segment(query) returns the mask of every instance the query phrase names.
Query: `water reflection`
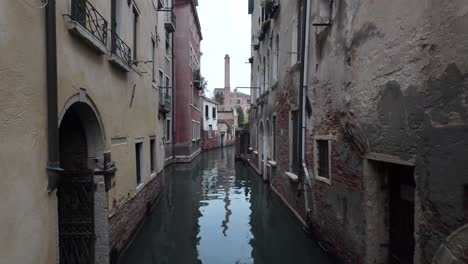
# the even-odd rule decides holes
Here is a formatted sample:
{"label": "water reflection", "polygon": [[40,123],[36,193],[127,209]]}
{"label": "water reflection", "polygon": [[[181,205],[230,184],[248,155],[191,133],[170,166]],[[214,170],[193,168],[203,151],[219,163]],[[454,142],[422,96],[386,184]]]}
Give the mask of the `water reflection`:
{"label": "water reflection", "polygon": [[234,162],[234,148],[205,152],[191,164],[173,166],[165,171],[166,191],[160,203],[148,220],[122,259],[122,264],[191,263],[217,264],[228,263],[330,263],[324,253],[319,250],[313,241],[306,237],[291,215],[276,198],[271,196],[267,186],[245,166]]}

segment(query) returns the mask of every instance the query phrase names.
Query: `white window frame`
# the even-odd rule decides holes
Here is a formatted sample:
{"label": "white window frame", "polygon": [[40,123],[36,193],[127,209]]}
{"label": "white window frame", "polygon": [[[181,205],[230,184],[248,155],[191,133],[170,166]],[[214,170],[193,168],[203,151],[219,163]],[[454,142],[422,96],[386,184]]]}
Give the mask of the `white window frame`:
{"label": "white window frame", "polygon": [[[332,141],[336,138],[332,135],[317,135],[313,137],[314,157],[314,171],[315,179],[322,182],[329,184],[331,184],[332,178],[332,165],[331,161],[332,153]],[[329,178],[318,175],[319,158],[318,147],[317,140],[328,141],[328,164]]]}

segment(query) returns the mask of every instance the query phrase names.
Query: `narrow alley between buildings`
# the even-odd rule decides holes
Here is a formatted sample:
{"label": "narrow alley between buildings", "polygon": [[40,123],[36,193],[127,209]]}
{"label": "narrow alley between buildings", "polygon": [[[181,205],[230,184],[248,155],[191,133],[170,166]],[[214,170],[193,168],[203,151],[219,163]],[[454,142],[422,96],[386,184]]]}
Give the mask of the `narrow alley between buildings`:
{"label": "narrow alley between buildings", "polygon": [[191,263],[217,264],[228,263],[256,263],[260,264],[291,263],[315,263],[319,264],[332,263],[314,240],[307,236],[291,213],[269,189],[267,184],[247,166],[242,163],[234,161],[234,147],[229,147],[203,153],[190,164],[168,167],[165,172],[165,182],[166,188],[160,202],[151,214],[122,258],[121,264]]}

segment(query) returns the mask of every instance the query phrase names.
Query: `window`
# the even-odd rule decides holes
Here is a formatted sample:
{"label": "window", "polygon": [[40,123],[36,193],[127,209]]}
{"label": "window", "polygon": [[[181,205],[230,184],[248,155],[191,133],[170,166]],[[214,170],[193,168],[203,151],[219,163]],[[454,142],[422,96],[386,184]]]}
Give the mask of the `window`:
{"label": "window", "polygon": [[136,178],[137,184],[138,186],[141,182],[141,178],[143,170],[143,142],[139,142],[135,143],[136,162]]}
{"label": "window", "polygon": [[170,81],[169,75],[168,77],[166,74],[165,81],[165,85],[166,87],[170,87],[171,86]]}
{"label": "window", "polygon": [[208,136],[210,138],[212,138],[212,125],[209,125]]}
{"label": "window", "polygon": [[207,105],[205,105],[205,119],[207,119],[208,121],[209,117],[209,106]]}
{"label": "window", "polygon": [[159,86],[160,88],[164,87],[164,73],[161,71],[159,71]]}
{"label": "window", "polygon": [[155,164],[156,162],[155,155],[156,157],[155,153],[156,149],[155,144],[155,139],[153,138],[151,139],[150,140],[150,165],[151,173],[154,173],[156,171],[156,167]]}
{"label": "window", "polygon": [[266,74],[266,59],[267,58],[263,57],[263,76],[262,74],[263,78],[262,89],[261,93],[263,94],[264,91],[266,91],[266,81],[267,83]]}
{"label": "window", "polygon": [[297,47],[298,39],[298,24],[296,19],[293,23],[292,39],[291,48],[291,66],[294,66],[298,61],[298,45]]}
{"label": "window", "polygon": [[200,129],[201,131],[200,123],[196,121],[192,120],[192,140],[194,141],[200,139]]}
{"label": "window", "polygon": [[266,69],[265,74],[266,74],[265,79],[265,89],[268,90],[270,89],[270,78],[269,74],[270,70],[270,50],[268,50],[267,55],[266,63],[265,65]]}
{"label": "window", "polygon": [[166,54],[169,54],[170,48],[170,35],[168,31],[166,29],[165,36],[165,42]]}
{"label": "window", "polygon": [[195,106],[197,109],[199,105],[199,92],[196,88],[195,89],[191,83],[190,86],[193,94],[192,98],[192,102],[193,106]]}
{"label": "window", "polygon": [[289,131],[289,143],[291,147],[290,148],[290,158],[289,163],[290,167],[290,171],[296,174],[298,173],[299,162],[298,151],[298,137],[299,125],[298,121],[299,116],[297,110],[290,112]]}
{"label": "window", "polygon": [[216,107],[213,107],[212,110],[212,115],[213,119],[216,119]]}
{"label": "window", "polygon": [[315,152],[314,166],[316,178],[327,183],[330,183],[331,177],[331,142],[332,136],[316,136],[314,144]]}
{"label": "window", "polygon": [[151,42],[152,49],[151,52],[152,68],[152,81],[154,82],[156,81],[155,62],[155,55],[156,43],[154,39],[152,37]]}
{"label": "window", "polygon": [[272,159],[275,160],[276,160],[276,129],[277,125],[276,120],[276,116],[273,116],[272,119],[272,152]]}
{"label": "window", "polygon": [[196,122],[192,120],[192,140],[196,140]]}
{"label": "window", "polygon": [[237,104],[241,104],[241,99],[237,99]]}
{"label": "window", "polygon": [[276,35],[275,46],[274,48],[273,61],[272,78],[275,83],[278,81],[278,68],[279,50],[279,35]]}
{"label": "window", "polygon": [[166,137],[167,143],[170,143],[172,139],[172,128],[171,119],[169,118],[167,119],[166,120]]}
{"label": "window", "polygon": [[132,40],[133,46],[133,60],[137,60],[137,48],[138,30],[138,12],[134,7],[133,9],[133,42]]}
{"label": "window", "polygon": [[170,98],[172,95],[172,90],[169,76],[166,75],[165,79],[166,93]]}

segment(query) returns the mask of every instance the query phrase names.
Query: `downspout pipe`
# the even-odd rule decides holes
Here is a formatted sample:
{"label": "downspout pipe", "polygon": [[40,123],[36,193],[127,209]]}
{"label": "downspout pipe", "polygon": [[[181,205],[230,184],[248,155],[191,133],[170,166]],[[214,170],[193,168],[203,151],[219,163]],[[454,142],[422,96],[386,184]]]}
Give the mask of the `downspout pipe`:
{"label": "downspout pipe", "polygon": [[[175,91],[176,86],[175,83],[175,53],[174,49],[175,39],[174,41],[175,36],[175,32],[173,32],[171,38],[171,57],[172,55],[171,64],[171,68],[172,72],[171,76],[172,86],[171,111],[172,118],[171,119],[171,151],[172,161],[175,161],[175,152],[174,148],[175,136],[175,104],[175,100],[176,96]],[[175,1],[173,0],[172,3],[172,10],[175,14]]]}
{"label": "downspout pipe", "polygon": [[303,185],[304,199],[305,208],[306,216],[306,223],[310,223],[310,211],[307,186],[310,188],[311,184],[310,176],[307,168],[306,159],[306,151],[305,147],[306,143],[306,130],[307,126],[306,109],[305,111],[308,86],[309,54],[310,38],[309,34],[310,30],[310,18],[311,0],[305,0],[305,5],[303,9],[303,30],[302,34],[303,38],[302,53],[303,68],[301,74],[301,80],[302,82],[300,92],[300,110],[301,114],[300,125],[300,152],[301,162],[299,166],[302,166],[300,176],[301,174],[301,181]]}
{"label": "downspout pipe", "polygon": [[56,17],[55,8],[56,10],[55,0],[49,0],[45,10],[45,20],[46,56],[47,107],[48,137],[48,160],[47,164],[48,178],[48,186],[47,188],[48,192],[52,192],[57,188],[59,180],[60,172],[63,171],[60,167],[59,156],[59,139],[58,116],[57,73],[57,61],[56,28]]}

